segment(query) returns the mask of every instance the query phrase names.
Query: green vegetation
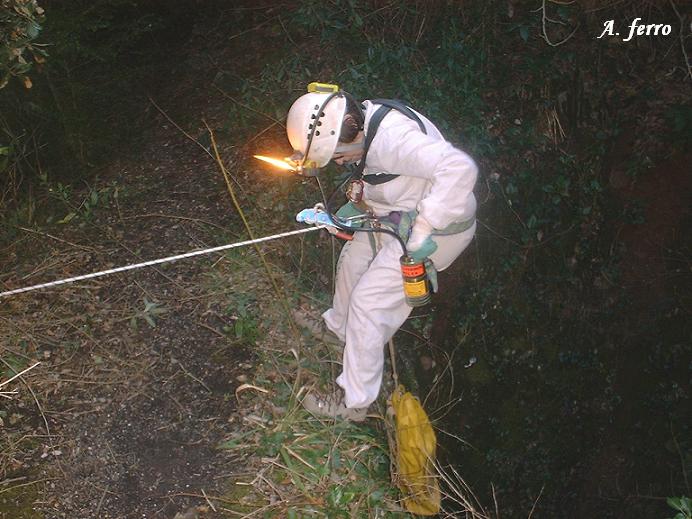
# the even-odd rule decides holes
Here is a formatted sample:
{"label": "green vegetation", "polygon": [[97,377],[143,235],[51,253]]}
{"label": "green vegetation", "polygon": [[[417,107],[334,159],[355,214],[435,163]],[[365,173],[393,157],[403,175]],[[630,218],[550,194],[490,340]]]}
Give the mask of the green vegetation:
{"label": "green vegetation", "polygon": [[[245,435],[240,442],[226,441],[219,448],[261,456],[262,464],[258,469],[258,476],[251,481],[236,480],[235,488],[249,487],[239,500],[235,490],[223,499],[232,505],[231,510],[248,513],[253,510],[265,509],[268,517],[384,517],[401,518],[410,517],[397,506],[398,492],[385,483],[389,479],[390,461],[386,443],[382,444],[381,430],[353,426],[343,422],[321,422],[307,417],[298,409],[288,410],[282,409],[267,413],[253,416],[256,421],[251,436]],[[281,394],[272,397],[282,401]]]}
{"label": "green vegetation", "polygon": [[686,497],[681,497],[677,498],[668,498],[667,502],[669,506],[678,512],[672,519],[688,519],[692,518],[692,500]]}
{"label": "green vegetation", "polygon": [[35,500],[40,497],[35,485],[25,485],[17,484],[7,489],[0,489],[0,518],[25,519],[42,519],[42,515],[34,510],[33,505]]}
{"label": "green vegetation", "polygon": [[[670,42],[648,40],[648,52],[592,43],[601,18],[632,19],[636,10],[612,8],[594,17],[575,5],[558,7],[556,19],[579,30],[560,47],[546,46],[540,14],[519,3],[509,21],[495,4],[464,7],[463,14],[451,6],[422,9],[371,9],[367,2],[305,3],[276,32],[285,32],[297,46],[275,55],[258,74],[235,82],[234,118],[249,107],[281,116],[305,83],[316,78],[335,82],[358,96],[402,97],[441,124],[448,137],[481,161],[482,175],[479,187],[481,227],[472,256],[463,263],[465,284],[442,304],[453,305],[454,322],[432,320],[435,355],[439,368],[451,364],[453,375],[436,383],[434,399],[447,413],[438,426],[447,431],[464,422],[462,454],[447,458],[461,465],[472,487],[489,503],[491,481],[502,511],[518,517],[533,508],[550,517],[575,506],[583,516],[607,517],[620,512],[624,497],[609,474],[617,473],[634,488],[644,480],[653,495],[669,494],[671,479],[683,488],[689,461],[689,403],[684,360],[691,353],[680,264],[690,244],[672,237],[666,246],[674,254],[654,272],[637,270],[638,244],[622,236],[648,224],[652,236],[658,232],[646,195],[613,187],[613,173],[623,162],[625,175],[646,187],[658,165],[679,154],[686,109],[677,104],[687,79],[682,71],[667,80],[648,66],[645,58]],[[641,500],[629,505],[631,513],[646,515],[660,509],[660,501]],[[551,43],[567,37],[559,23],[547,26]],[[622,68],[623,59],[642,70],[638,80]],[[640,92],[661,91],[658,103]],[[474,367],[463,368],[471,355],[481,359]],[[307,289],[325,290],[309,276]],[[454,437],[443,446],[458,453]],[[461,342],[449,330],[466,330]],[[449,410],[444,406],[460,397],[462,403]],[[631,151],[630,133],[641,136]],[[672,11],[661,10],[659,14],[672,22]],[[669,143],[665,120],[676,137]],[[326,251],[315,249],[314,263]],[[323,265],[321,275],[329,276],[329,265]],[[652,315],[650,297],[657,297]]]}
{"label": "green vegetation", "polygon": [[[338,360],[337,354],[326,346],[292,329],[268,279],[256,276],[257,260],[254,249],[230,253],[209,280],[209,291],[217,292],[221,288],[220,279],[240,279],[251,281],[233,290],[219,293],[218,297],[233,323],[226,331],[235,345],[250,345],[255,356],[253,376],[227,398],[238,401],[240,421],[217,447],[222,455],[247,459],[247,476],[233,477],[228,482],[228,492],[211,500],[229,512],[250,514],[262,512],[263,517],[292,518],[328,517],[360,518],[387,517],[404,519],[412,516],[402,511],[396,487],[390,483],[391,465],[387,431],[391,426],[385,418],[384,405],[368,425],[318,420],[305,413],[298,400],[312,385],[331,388],[329,379]],[[288,274],[275,268],[272,273],[288,287],[296,289]],[[263,315],[262,323],[258,322],[251,315]]]}
{"label": "green vegetation", "polygon": [[[0,79],[14,75],[24,77],[23,83],[10,81],[0,94],[0,214],[17,206],[41,182],[70,184],[91,176],[96,169],[103,166],[116,148],[130,154],[140,146],[140,131],[133,131],[142,120],[148,97],[157,90],[157,75],[176,66],[172,52],[180,42],[171,36],[184,37],[179,28],[188,6],[183,3],[153,3],[143,8],[128,0],[81,1],[51,5],[48,17],[34,0],[14,0],[2,3],[1,14],[0,50],[12,57],[11,61],[0,58]],[[26,54],[32,54],[37,66],[31,80],[25,76],[31,63]],[[172,40],[165,48],[158,44],[165,40]]]}
{"label": "green vegetation", "polygon": [[31,79],[27,75],[34,63],[41,64],[45,62],[46,52],[35,41],[39,35],[44,17],[44,11],[38,4],[36,0],[6,0],[2,2],[0,13],[0,89],[4,88],[12,77],[20,78],[25,88],[29,89],[32,85]]}

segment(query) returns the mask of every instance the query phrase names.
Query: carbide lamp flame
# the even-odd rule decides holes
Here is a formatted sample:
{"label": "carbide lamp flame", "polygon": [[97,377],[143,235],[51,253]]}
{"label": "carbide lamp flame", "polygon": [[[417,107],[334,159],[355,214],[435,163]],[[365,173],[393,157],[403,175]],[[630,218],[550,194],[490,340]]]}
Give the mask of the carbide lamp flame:
{"label": "carbide lamp flame", "polygon": [[298,168],[293,164],[292,164],[286,159],[278,159],[260,155],[254,155],[254,158],[264,161],[274,166],[284,170],[292,171],[297,172]]}

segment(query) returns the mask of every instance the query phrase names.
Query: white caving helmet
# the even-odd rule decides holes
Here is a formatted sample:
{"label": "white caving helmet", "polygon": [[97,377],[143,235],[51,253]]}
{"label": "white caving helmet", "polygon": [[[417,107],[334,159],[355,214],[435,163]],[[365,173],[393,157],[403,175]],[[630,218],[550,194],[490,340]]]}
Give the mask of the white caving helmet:
{"label": "white caving helmet", "polygon": [[[306,164],[311,163],[311,167],[320,168],[326,165],[331,159],[335,152],[340,135],[347,104],[346,97],[340,93],[331,93],[311,92],[300,97],[294,102],[289,111],[286,125],[288,138],[295,151],[301,154]],[[312,141],[309,140],[312,133]]]}

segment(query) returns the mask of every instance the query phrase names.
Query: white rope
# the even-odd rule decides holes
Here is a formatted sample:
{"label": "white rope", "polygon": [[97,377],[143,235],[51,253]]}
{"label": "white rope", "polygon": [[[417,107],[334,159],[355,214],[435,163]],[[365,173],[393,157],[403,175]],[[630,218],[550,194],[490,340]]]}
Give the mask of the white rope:
{"label": "white rope", "polygon": [[207,249],[194,251],[182,254],[115,268],[92,273],[63,279],[12,290],[3,292],[0,292],[0,298],[21,293],[84,280],[155,265],[159,264],[212,253],[239,247],[286,237],[309,232],[323,228],[323,226],[315,226],[259,238],[216,247]]}

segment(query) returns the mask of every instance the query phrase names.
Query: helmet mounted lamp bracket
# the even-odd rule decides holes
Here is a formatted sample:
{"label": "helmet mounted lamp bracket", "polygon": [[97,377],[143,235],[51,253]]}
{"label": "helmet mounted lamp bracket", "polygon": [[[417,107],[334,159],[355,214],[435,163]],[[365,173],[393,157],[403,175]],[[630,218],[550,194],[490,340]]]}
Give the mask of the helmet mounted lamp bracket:
{"label": "helmet mounted lamp bracket", "polygon": [[310,127],[306,148],[301,161],[298,165],[298,172],[306,176],[317,176],[321,168],[317,167],[317,163],[308,159],[311,146],[319,125],[320,125],[320,118],[324,115],[324,111],[329,102],[335,98],[343,96],[344,92],[339,89],[338,85],[332,84],[313,82],[308,85],[308,93],[328,93],[328,96],[319,107],[314,115],[314,119]]}
{"label": "helmet mounted lamp bracket", "polygon": [[[349,99],[360,109],[359,105],[348,92],[341,90],[337,84],[313,82],[307,85],[307,93],[327,94],[327,96],[320,105],[314,104],[314,111],[311,116],[312,120],[307,135],[307,140],[304,151],[296,150],[291,156],[283,159],[287,166],[282,166],[283,169],[289,169],[301,175],[311,177],[316,177],[320,172],[321,168],[316,160],[309,159],[310,152],[315,136],[320,134],[318,128],[323,123],[319,120],[325,115],[325,109],[330,102],[336,98],[345,98]],[[357,144],[338,144],[335,151],[342,152],[349,151],[363,145]],[[257,155],[256,157],[276,165],[276,159],[266,160],[268,159]]]}

